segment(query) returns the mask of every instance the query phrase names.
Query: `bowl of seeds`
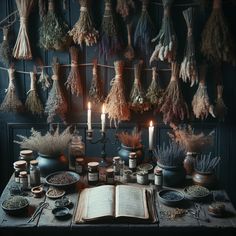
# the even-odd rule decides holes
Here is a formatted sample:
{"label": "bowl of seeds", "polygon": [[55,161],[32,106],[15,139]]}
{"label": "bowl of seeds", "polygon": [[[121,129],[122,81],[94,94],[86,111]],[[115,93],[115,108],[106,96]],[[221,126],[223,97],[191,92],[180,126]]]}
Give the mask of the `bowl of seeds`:
{"label": "bowl of seeds", "polygon": [[177,206],[182,204],[184,200],[184,195],[181,191],[170,189],[163,189],[158,192],[158,198],[161,203],[168,206]]}
{"label": "bowl of seeds", "polygon": [[195,201],[203,201],[209,199],[209,198],[211,195],[210,189],[209,191],[206,187],[205,187],[198,185],[193,185],[186,187],[184,190],[185,197],[190,200]]}

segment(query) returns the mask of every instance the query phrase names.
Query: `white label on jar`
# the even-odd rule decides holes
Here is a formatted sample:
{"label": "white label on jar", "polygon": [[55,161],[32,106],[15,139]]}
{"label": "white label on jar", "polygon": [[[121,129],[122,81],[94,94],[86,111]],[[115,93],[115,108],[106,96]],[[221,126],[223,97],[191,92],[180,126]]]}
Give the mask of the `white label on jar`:
{"label": "white label on jar", "polygon": [[155,175],[155,185],[160,186],[162,186],[162,176],[160,175]]}
{"label": "white label on jar", "polygon": [[136,159],[131,159],[130,157],[129,162],[129,168],[132,168],[130,169],[135,168],[136,168],[137,164]]}
{"label": "white label on jar", "polygon": [[83,169],[82,165],[80,165],[76,164],[75,169],[75,171],[79,174],[83,173],[82,172],[82,168]]}
{"label": "white label on jar", "polygon": [[98,173],[88,173],[88,181],[98,181],[98,175],[99,177]]}
{"label": "white label on jar", "polygon": [[109,184],[113,184],[114,182],[114,177],[107,177],[107,183]]}

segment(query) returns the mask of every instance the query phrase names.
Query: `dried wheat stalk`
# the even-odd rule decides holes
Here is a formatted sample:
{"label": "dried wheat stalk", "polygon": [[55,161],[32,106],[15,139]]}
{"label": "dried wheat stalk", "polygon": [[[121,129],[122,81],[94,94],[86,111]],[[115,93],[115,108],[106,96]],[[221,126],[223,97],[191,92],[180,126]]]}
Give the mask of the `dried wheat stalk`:
{"label": "dried wheat stalk", "polygon": [[9,36],[9,27],[4,26],[3,29],[3,40],[1,44],[0,45],[0,61],[7,67],[9,67],[12,61],[12,53],[10,44],[8,34]]}
{"label": "dried wheat stalk", "polygon": [[15,45],[13,49],[13,54],[14,58],[19,59],[32,59],[32,56],[30,44],[28,34],[28,18],[33,7],[35,2],[34,0],[16,0],[16,4],[20,15],[20,26],[17,38]]}

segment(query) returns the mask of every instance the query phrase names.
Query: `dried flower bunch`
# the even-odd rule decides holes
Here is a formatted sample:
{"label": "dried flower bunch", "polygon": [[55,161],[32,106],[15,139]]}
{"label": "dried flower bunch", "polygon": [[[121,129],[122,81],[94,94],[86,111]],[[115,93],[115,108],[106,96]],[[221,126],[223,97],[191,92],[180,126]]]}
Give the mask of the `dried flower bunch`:
{"label": "dried flower bunch", "polygon": [[186,154],[185,148],[181,145],[173,141],[168,143],[170,144],[168,145],[167,146],[164,142],[161,147],[157,147],[157,151],[156,148],[153,152],[157,162],[163,165],[168,166],[183,166],[183,162],[185,157],[185,152]]}
{"label": "dried flower bunch", "polygon": [[128,147],[130,147],[134,148],[142,146],[141,141],[141,132],[139,132],[135,129],[134,129],[131,134],[127,132],[123,131],[117,134],[117,136],[120,142],[124,145]]}
{"label": "dried flower bunch", "polygon": [[92,46],[97,43],[98,35],[98,31],[96,30],[92,21],[92,18],[89,12],[88,0],[79,0],[80,6],[80,14],[79,19],[74,26],[69,32],[69,35],[73,37],[73,41],[81,46],[82,46],[83,42],[85,42],[86,46]]}
{"label": "dried flower bunch", "polygon": [[33,128],[31,130],[31,135],[28,137],[20,135],[16,135],[22,140],[20,141],[14,140],[14,144],[15,143],[19,144],[22,149],[29,149],[45,155],[49,155],[60,154],[68,147],[68,144],[72,138],[73,135],[70,132],[70,127],[67,127],[64,131],[60,133],[59,131],[59,127],[58,126],[54,132],[49,132],[49,131],[44,135],[41,134],[41,132],[37,131]]}
{"label": "dried flower bunch", "polygon": [[194,165],[195,170],[200,172],[207,173],[212,173],[215,169],[216,167],[219,163],[221,159],[220,157],[216,157],[212,158],[211,155],[211,153],[207,154],[209,155],[203,154],[201,155],[196,157],[196,159]]}
{"label": "dried flower bunch", "polygon": [[192,125],[184,126],[178,126],[178,128],[175,124],[171,123],[170,125],[172,128],[172,133],[168,133],[172,140],[173,140],[178,143],[185,148],[187,152],[190,152],[201,153],[208,147],[212,146],[214,142],[214,131],[212,131],[208,134],[206,136],[203,132],[196,134],[191,126]]}

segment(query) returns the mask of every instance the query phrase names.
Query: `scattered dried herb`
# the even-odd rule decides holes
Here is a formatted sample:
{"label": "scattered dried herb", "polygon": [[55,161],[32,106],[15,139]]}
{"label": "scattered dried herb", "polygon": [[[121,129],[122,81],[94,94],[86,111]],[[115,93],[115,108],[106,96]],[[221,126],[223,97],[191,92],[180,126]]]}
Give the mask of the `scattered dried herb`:
{"label": "scattered dried herb", "polygon": [[12,49],[10,45],[9,38],[9,27],[4,26],[3,29],[3,40],[1,44],[0,45],[0,61],[7,67],[9,67],[12,61]]}
{"label": "scattered dried herb", "polygon": [[161,210],[160,213],[161,215],[170,220],[175,220],[176,218],[183,217],[186,213],[186,209],[176,208],[169,210]]}

